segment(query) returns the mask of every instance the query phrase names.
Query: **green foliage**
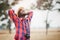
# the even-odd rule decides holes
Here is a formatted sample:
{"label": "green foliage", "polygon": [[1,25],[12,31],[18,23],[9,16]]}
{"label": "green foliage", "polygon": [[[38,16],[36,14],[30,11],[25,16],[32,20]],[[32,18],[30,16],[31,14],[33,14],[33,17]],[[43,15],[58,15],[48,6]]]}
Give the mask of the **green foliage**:
{"label": "green foliage", "polygon": [[0,13],[2,10],[6,10],[10,8],[9,4],[5,3],[1,3],[0,6]]}
{"label": "green foliage", "polygon": [[60,4],[60,1],[55,2],[58,3]]}
{"label": "green foliage", "polygon": [[[3,14],[5,17],[1,19],[0,19],[1,22],[4,21],[5,19],[8,19],[8,16],[6,12],[6,10],[8,10],[10,8],[11,8],[10,5],[8,4],[8,2],[3,2],[3,3],[0,3],[0,18]],[[8,25],[11,25],[11,22],[9,21],[8,25],[6,25],[5,23],[2,24],[1,27],[6,28],[6,27],[8,28],[9,26]],[[8,26],[8,27],[7,27]]]}

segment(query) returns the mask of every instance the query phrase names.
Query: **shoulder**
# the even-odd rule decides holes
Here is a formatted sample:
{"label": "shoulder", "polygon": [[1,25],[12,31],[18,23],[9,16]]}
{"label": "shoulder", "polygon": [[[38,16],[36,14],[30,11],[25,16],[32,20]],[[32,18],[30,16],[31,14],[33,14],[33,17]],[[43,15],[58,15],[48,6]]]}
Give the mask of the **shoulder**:
{"label": "shoulder", "polygon": [[33,13],[33,11],[29,11],[28,13]]}
{"label": "shoulder", "polygon": [[10,12],[14,12],[14,10],[12,9],[7,10]]}

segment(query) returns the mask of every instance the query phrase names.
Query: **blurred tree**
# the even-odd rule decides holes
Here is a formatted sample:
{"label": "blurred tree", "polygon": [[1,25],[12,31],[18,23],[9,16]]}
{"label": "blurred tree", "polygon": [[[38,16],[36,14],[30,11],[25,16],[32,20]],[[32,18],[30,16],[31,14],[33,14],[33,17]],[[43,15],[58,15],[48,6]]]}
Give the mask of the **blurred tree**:
{"label": "blurred tree", "polygon": [[10,24],[11,21],[9,19],[8,24],[9,27],[8,28],[9,30],[10,35],[11,33],[11,22]]}
{"label": "blurred tree", "polygon": [[[60,0],[55,3],[58,3],[60,6]],[[58,10],[60,13],[60,8]]]}
{"label": "blurred tree", "polygon": [[[5,17],[6,19],[7,17],[6,10],[10,8],[9,4],[7,4],[4,0],[1,4],[0,2],[0,15],[1,17],[4,13]],[[4,18],[1,20],[2,21]]]}
{"label": "blurred tree", "polygon": [[[37,3],[37,8],[40,9],[46,10],[51,10],[52,7],[53,9],[52,1],[54,0],[38,0]],[[47,36],[49,26],[48,19],[48,17],[49,11],[48,11],[46,21],[45,20],[46,26],[46,34]]]}
{"label": "blurred tree", "polygon": [[[37,7],[38,9],[49,10],[47,13],[47,17],[45,22],[46,24],[46,35],[48,32],[48,30],[50,23],[48,23],[48,17],[49,11],[51,11],[55,6],[57,4],[60,4],[60,0],[55,0],[56,2],[56,4],[54,5],[52,5],[52,4],[54,0],[39,0],[37,2]],[[60,8],[56,8],[54,9],[60,11]]]}
{"label": "blurred tree", "polygon": [[17,2],[22,0],[13,0],[15,1],[10,4],[13,5],[13,6],[19,3]]}
{"label": "blurred tree", "polygon": [[43,10],[49,9],[53,6],[51,5],[53,0],[38,0],[37,3],[37,8],[40,9],[45,9]]}
{"label": "blurred tree", "polygon": [[4,28],[9,29],[9,33],[11,33],[11,29],[10,25],[11,27],[11,22],[8,18],[8,16],[6,10],[10,9],[12,5],[13,6],[17,4],[19,0],[15,0],[10,4],[9,5],[9,0],[0,0],[0,16],[1,18],[3,14],[4,16],[5,17],[0,19],[1,22],[7,19],[8,19],[8,23],[7,21],[8,24],[7,25],[3,23],[3,24],[0,25],[0,29],[1,27]]}
{"label": "blurred tree", "polygon": [[[3,14],[4,16],[4,18],[0,19],[1,22],[7,19],[8,19],[8,14],[7,16],[6,9],[7,11],[10,7],[11,8],[9,4],[8,5],[8,0],[0,0],[0,18]],[[9,23],[7,25],[3,23],[1,26],[3,28],[8,29],[9,29],[9,28],[11,24],[10,20]],[[8,25],[9,25],[9,26],[8,27]],[[6,27],[7,27],[8,28],[6,28]]]}

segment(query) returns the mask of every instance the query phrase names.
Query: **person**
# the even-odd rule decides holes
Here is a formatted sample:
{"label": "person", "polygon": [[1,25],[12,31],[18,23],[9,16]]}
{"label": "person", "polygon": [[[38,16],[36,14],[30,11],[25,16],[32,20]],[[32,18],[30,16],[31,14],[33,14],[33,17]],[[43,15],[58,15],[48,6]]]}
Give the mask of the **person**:
{"label": "person", "polygon": [[16,34],[15,35],[14,40],[30,40],[30,25],[31,19],[33,15],[33,12],[32,11],[28,12],[24,12],[26,11],[22,8],[20,8],[17,13],[17,16],[15,13],[13,9],[10,9],[8,12],[8,13],[10,17],[13,21],[15,25],[16,30]]}

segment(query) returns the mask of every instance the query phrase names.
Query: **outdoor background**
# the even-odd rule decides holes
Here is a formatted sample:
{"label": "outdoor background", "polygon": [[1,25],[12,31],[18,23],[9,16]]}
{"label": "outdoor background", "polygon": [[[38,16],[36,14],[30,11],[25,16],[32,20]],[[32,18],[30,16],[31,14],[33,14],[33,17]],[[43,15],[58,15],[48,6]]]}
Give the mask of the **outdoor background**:
{"label": "outdoor background", "polygon": [[31,31],[30,30],[31,38],[29,39],[34,40],[60,40],[60,0],[0,0],[0,40],[14,40],[15,30],[15,26],[13,22],[9,17],[8,15],[8,11],[9,9],[13,9],[15,12],[16,14],[17,12],[17,11],[20,7],[24,7],[25,9],[25,10],[29,11],[33,11],[33,17],[31,21],[30,29]]}

